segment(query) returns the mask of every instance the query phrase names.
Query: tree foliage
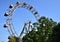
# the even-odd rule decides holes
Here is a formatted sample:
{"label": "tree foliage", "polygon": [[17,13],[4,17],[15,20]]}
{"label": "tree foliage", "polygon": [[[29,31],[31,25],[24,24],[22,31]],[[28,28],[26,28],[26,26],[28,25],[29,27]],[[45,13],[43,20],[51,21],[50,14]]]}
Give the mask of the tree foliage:
{"label": "tree foliage", "polygon": [[8,37],[9,41],[7,42],[16,42],[15,37],[14,36],[10,36]]}
{"label": "tree foliage", "polygon": [[51,19],[47,18],[43,16],[39,19],[39,22],[37,22],[33,23],[34,27],[32,30],[33,31],[31,31],[23,37],[23,42],[50,42],[50,35],[51,37],[53,27],[58,23],[55,22]]}
{"label": "tree foliage", "polygon": [[19,38],[15,36],[10,36],[8,37],[9,41],[7,42],[19,42]]}
{"label": "tree foliage", "polygon": [[53,27],[53,32],[51,36],[51,42],[60,42],[60,23],[57,24],[57,25]]}

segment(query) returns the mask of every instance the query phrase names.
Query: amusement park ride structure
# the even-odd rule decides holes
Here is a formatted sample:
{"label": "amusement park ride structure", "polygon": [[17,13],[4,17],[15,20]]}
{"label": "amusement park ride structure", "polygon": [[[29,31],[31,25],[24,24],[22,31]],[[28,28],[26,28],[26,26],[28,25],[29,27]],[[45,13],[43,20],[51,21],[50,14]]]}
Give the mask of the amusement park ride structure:
{"label": "amusement park ride structure", "polygon": [[30,5],[25,2],[18,2],[20,1],[16,2],[16,4],[15,5],[11,4],[9,7],[9,10],[6,12],[5,12],[4,16],[8,18],[6,18],[6,23],[4,24],[4,28],[7,28],[8,32],[9,32],[10,36],[15,36],[19,37],[21,40],[19,40],[19,42],[23,42],[21,41],[23,36],[23,34],[29,33],[30,29],[32,29],[33,26],[31,21],[28,22],[30,23],[24,23],[24,27],[23,27],[22,31],[19,36],[18,35],[15,30],[12,20],[12,16],[14,11],[16,8],[21,8],[19,7],[25,8],[30,11],[32,12],[32,13],[35,17],[38,22],[39,22],[40,17],[38,13],[35,9],[36,8],[32,8],[34,7]]}

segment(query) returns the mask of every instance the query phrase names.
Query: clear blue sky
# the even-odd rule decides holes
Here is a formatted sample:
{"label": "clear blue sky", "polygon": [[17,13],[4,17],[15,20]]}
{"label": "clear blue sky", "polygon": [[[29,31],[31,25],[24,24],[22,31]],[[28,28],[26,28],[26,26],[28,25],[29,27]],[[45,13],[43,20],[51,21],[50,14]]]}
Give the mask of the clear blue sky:
{"label": "clear blue sky", "polygon": [[[60,20],[60,0],[19,0],[19,1],[24,2],[26,2],[31,5],[38,11],[40,16],[45,16],[53,19],[54,21],[59,22]],[[32,20],[33,22],[36,21],[34,17],[31,12],[26,9],[22,8],[20,8],[16,9],[16,11],[12,14],[14,14],[13,17],[13,21],[15,25],[14,25],[17,32],[18,32],[19,34],[22,29],[24,22],[27,22],[28,20]],[[7,29],[4,29],[3,26],[5,22],[6,18],[5,20],[6,17],[4,17],[4,13],[10,8],[8,8],[10,4],[15,4],[17,1],[18,0],[0,0],[0,42],[2,41],[7,42],[8,40],[9,33],[8,33]],[[28,18],[27,19],[27,17],[28,17]]]}

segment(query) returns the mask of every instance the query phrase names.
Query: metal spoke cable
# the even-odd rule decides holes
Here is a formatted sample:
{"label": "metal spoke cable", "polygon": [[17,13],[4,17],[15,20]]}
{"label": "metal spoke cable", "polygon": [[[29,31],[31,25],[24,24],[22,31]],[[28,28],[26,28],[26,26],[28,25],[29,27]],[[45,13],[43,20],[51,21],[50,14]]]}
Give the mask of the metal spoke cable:
{"label": "metal spoke cable", "polygon": [[18,36],[17,32],[16,32],[12,21],[12,26],[14,31],[17,36]]}

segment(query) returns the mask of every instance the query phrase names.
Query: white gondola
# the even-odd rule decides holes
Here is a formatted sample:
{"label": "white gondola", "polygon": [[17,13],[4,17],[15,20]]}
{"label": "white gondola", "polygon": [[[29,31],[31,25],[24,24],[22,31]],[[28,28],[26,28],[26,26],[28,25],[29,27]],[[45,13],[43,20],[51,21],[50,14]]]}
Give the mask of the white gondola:
{"label": "white gondola", "polygon": [[37,10],[34,14],[34,15],[38,14]]}
{"label": "white gondola", "polygon": [[25,7],[27,7],[27,3],[25,1],[22,6]]}
{"label": "white gondola", "polygon": [[31,6],[30,5],[29,10],[32,10],[34,8]]}
{"label": "white gondola", "polygon": [[25,3],[24,1],[23,5],[27,5],[26,1]]}
{"label": "white gondola", "polygon": [[9,16],[9,13],[7,12],[3,15],[5,16]]}
{"label": "white gondola", "polygon": [[4,24],[4,28],[7,28],[8,26],[8,24]]}
{"label": "white gondola", "polygon": [[29,20],[29,25],[32,26],[32,22],[30,21]]}
{"label": "white gondola", "polygon": [[8,39],[12,38],[10,37],[12,36],[8,36]]}
{"label": "white gondola", "polygon": [[16,5],[19,6],[20,4],[19,0],[17,3],[16,1]]}
{"label": "white gondola", "polygon": [[12,3],[9,7],[11,9],[15,8],[14,7]]}

